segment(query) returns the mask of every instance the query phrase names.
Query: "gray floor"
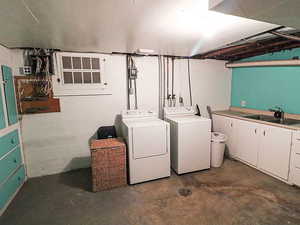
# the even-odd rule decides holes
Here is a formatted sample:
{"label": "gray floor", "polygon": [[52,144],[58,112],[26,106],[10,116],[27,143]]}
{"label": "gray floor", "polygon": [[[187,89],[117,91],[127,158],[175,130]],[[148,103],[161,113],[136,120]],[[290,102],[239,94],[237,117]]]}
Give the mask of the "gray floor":
{"label": "gray floor", "polygon": [[112,225],[124,225],[128,224],[143,225],[165,224],[170,225],[183,225],[206,224],[214,225],[241,224],[265,224],[300,224],[300,189],[285,184],[256,170],[235,161],[227,160],[221,169],[215,169],[178,176],[174,174],[169,178],[97,193],[90,192],[90,170],[86,169],[74,171],[62,174],[31,179],[26,183],[0,220],[0,225]]}

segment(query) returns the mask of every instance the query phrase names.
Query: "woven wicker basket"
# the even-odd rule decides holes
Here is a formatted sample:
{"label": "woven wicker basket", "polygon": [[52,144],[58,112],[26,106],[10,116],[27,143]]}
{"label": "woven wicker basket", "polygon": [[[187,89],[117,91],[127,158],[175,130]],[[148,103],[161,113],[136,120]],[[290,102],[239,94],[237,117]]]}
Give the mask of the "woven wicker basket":
{"label": "woven wicker basket", "polygon": [[122,139],[118,138],[110,138],[112,139],[93,140],[91,144],[91,159],[92,175],[93,191],[95,192],[110,189],[117,187],[123,186],[127,184],[126,167],[126,146]]}

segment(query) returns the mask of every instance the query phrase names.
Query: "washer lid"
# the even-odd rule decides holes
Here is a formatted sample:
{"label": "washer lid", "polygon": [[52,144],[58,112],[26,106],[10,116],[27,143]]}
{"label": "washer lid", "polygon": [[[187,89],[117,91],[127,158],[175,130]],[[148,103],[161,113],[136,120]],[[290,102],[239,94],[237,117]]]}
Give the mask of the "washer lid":
{"label": "washer lid", "polygon": [[166,123],[165,121],[158,119],[152,119],[148,118],[150,119],[140,119],[142,120],[136,119],[131,119],[123,120],[124,123],[129,127],[143,127],[150,126],[148,127],[154,126],[158,126],[165,125]]}
{"label": "washer lid", "polygon": [[181,106],[177,107],[165,107],[164,110],[164,115],[168,116],[175,115],[179,115],[183,116],[188,115],[195,115],[196,113],[195,106]]}
{"label": "washer lid", "polygon": [[193,115],[189,115],[191,116],[167,116],[166,118],[169,120],[173,121],[177,123],[182,123],[199,122],[210,122],[211,120],[207,118]]}

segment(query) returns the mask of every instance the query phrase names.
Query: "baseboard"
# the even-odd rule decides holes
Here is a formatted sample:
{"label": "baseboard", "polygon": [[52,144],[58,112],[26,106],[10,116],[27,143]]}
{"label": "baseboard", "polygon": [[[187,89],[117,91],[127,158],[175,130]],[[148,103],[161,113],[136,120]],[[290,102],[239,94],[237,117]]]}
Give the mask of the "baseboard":
{"label": "baseboard", "polygon": [[288,180],[290,179],[286,180],[275,175],[271,173],[260,168],[254,166],[236,157],[231,156],[230,158],[231,158],[242,163],[255,169],[265,174],[277,179],[278,180],[279,180],[287,184],[292,185],[293,183]]}

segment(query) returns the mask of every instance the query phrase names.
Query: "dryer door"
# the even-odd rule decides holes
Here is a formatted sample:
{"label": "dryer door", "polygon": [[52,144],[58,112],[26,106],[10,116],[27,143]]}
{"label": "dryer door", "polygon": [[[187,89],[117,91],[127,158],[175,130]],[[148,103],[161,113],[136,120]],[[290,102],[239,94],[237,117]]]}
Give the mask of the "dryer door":
{"label": "dryer door", "polygon": [[166,124],[162,123],[158,124],[144,126],[134,127],[132,129],[132,153],[134,159],[137,159],[151,157],[166,154],[168,150],[167,147],[167,128]]}

